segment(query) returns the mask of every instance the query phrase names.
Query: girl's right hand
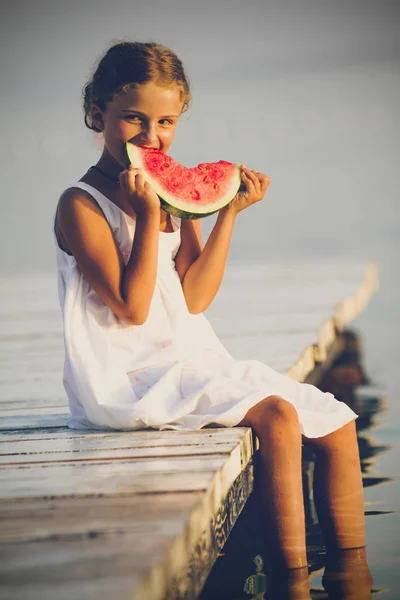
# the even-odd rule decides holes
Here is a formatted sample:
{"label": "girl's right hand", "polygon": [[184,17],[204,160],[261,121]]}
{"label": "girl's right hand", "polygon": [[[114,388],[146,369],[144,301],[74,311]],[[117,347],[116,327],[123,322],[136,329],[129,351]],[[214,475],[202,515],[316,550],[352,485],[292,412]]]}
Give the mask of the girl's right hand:
{"label": "girl's right hand", "polygon": [[149,217],[151,215],[160,213],[160,202],[159,198],[150,185],[144,178],[141,169],[130,165],[126,170],[121,172],[119,177],[122,200],[132,207],[138,219]]}

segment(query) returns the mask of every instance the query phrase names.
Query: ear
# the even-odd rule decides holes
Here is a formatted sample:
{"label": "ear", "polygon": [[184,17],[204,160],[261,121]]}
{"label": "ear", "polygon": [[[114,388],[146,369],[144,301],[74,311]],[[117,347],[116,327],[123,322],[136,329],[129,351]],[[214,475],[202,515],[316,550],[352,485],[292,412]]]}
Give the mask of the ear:
{"label": "ear", "polygon": [[99,131],[103,131],[104,129],[104,124],[103,111],[96,104],[92,104],[90,110],[90,118],[92,123]]}

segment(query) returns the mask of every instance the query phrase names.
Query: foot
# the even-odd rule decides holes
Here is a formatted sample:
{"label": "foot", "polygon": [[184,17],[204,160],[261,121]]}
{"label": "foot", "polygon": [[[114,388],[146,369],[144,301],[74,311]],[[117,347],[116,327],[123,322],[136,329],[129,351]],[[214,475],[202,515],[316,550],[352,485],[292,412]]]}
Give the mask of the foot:
{"label": "foot", "polygon": [[308,567],[302,567],[302,568],[273,571],[273,570],[268,573],[267,582],[267,595],[268,600],[311,600],[309,584],[309,578]]}
{"label": "foot", "polygon": [[324,575],[322,581],[324,589],[328,592],[328,600],[372,600],[372,591],[373,579],[366,560],[366,548],[356,548],[354,549],[345,549],[337,551],[332,555],[327,555],[327,563]]}

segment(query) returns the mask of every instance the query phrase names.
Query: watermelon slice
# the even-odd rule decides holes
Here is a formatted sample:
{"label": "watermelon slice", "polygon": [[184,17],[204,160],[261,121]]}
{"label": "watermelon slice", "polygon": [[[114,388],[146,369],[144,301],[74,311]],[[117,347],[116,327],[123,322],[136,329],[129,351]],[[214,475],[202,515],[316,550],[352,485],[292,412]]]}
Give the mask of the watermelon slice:
{"label": "watermelon slice", "polygon": [[240,166],[226,161],[221,161],[213,163],[204,163],[192,168],[186,168],[161,151],[152,149],[148,149],[126,142],[126,153],[127,163],[142,168],[144,176],[160,198],[162,208],[167,212],[175,216],[186,219],[196,219],[208,216],[218,211],[229,203],[235,196],[241,184],[241,173]]}

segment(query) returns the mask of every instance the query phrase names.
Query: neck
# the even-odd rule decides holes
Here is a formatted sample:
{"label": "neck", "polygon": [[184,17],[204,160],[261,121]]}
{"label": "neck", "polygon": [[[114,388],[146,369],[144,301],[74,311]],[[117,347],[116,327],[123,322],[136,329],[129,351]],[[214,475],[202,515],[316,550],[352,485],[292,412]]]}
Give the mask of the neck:
{"label": "neck", "polygon": [[118,180],[119,174],[125,169],[109,152],[105,147],[103,152],[97,164],[97,166],[101,168],[104,171],[111,177]]}

